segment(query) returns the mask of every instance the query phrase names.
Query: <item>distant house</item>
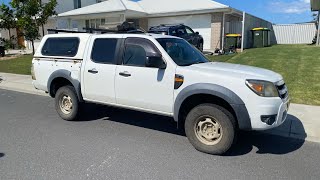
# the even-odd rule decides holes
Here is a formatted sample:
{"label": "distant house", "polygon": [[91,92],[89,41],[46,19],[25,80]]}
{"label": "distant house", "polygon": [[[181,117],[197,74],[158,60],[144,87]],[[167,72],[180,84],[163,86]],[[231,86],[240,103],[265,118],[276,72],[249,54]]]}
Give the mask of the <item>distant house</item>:
{"label": "distant house", "polygon": [[[51,19],[45,27],[45,29],[51,28],[72,29],[82,30],[84,27],[103,28],[126,21],[134,22],[138,26],[146,30],[153,26],[161,24],[178,24],[182,23],[187,25],[202,35],[204,39],[204,49],[213,50],[216,48],[222,48],[224,41],[224,35],[227,33],[237,33],[242,34],[242,30],[243,12],[226,5],[210,0],[122,0],[78,0],[68,1],[58,0],[59,4],[57,8],[58,15],[55,19]],[[263,26],[264,27],[272,28],[272,24],[262,19],[246,14],[245,19],[245,37],[244,47],[249,47],[250,41],[250,28]]]}

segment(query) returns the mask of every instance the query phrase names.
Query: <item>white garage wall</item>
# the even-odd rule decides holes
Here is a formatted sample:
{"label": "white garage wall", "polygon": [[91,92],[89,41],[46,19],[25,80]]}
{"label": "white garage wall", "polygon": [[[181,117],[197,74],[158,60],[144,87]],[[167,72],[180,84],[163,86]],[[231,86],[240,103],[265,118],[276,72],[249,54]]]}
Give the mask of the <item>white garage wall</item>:
{"label": "white garage wall", "polygon": [[148,20],[148,24],[149,28],[152,26],[156,26],[162,24],[180,24],[182,23],[190,27],[196,32],[198,32],[203,36],[204,40],[204,49],[211,49],[211,42],[210,44],[211,38],[211,16],[212,15],[209,14],[205,15],[200,15],[180,16],[169,17],[153,18],[149,18]]}

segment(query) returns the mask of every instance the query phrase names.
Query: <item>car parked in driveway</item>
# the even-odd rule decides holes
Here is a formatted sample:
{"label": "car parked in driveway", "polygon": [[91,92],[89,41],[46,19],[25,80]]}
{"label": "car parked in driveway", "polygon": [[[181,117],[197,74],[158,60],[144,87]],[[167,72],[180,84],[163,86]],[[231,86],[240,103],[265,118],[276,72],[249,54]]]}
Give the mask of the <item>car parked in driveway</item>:
{"label": "car parked in driveway", "polygon": [[162,25],[151,27],[148,32],[151,33],[159,34],[168,35],[179,37],[184,39],[188,41],[188,42],[196,47],[201,51],[203,51],[203,47],[204,43],[203,37],[198,33],[200,32],[196,32],[191,28],[183,24],[173,25],[168,25],[162,24]]}

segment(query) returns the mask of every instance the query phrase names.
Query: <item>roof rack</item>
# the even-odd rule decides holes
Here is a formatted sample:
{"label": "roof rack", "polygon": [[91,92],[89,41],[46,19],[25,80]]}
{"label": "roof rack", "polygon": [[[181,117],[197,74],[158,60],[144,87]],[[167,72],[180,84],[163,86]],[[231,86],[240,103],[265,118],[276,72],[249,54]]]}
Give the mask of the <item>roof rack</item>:
{"label": "roof rack", "polygon": [[138,34],[147,33],[143,30],[138,28],[137,29],[133,23],[125,22],[115,28],[118,30],[105,29],[93,28],[83,28],[84,31],[77,31],[61,29],[48,29],[48,32],[53,32],[56,34],[60,33],[58,32],[67,33],[96,33],[98,32],[102,34],[109,33],[129,33]]}
{"label": "roof rack", "polygon": [[83,28],[84,31],[85,29],[87,33],[89,33],[100,32],[101,34],[112,33],[137,33],[135,34],[147,33],[140,29],[123,30],[114,30],[106,29],[90,28]]}
{"label": "roof rack", "polygon": [[[71,30],[59,29],[49,29],[46,31],[51,32],[55,33],[53,34],[58,34],[59,32],[66,33],[87,33],[84,31],[75,31]],[[49,34],[51,34],[50,32]]]}

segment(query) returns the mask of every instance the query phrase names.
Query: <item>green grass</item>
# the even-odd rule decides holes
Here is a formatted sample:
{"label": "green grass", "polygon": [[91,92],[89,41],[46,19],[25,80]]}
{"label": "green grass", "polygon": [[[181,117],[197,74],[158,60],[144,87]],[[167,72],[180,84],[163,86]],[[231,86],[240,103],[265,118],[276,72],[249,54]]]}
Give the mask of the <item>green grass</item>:
{"label": "green grass", "polygon": [[240,53],[235,55],[215,56],[210,56],[209,59],[213,61],[224,61],[224,62],[241,64],[259,67],[269,69],[279,73],[283,76],[289,89],[289,92],[293,103],[316,105],[320,105],[320,48],[315,46],[303,45],[277,45],[272,47],[257,49],[247,49],[244,53]]}
{"label": "green grass", "polygon": [[21,74],[30,75],[31,73],[31,69],[32,55],[23,55],[19,57],[14,59],[6,60],[0,60],[0,72],[13,73],[17,74]]}

